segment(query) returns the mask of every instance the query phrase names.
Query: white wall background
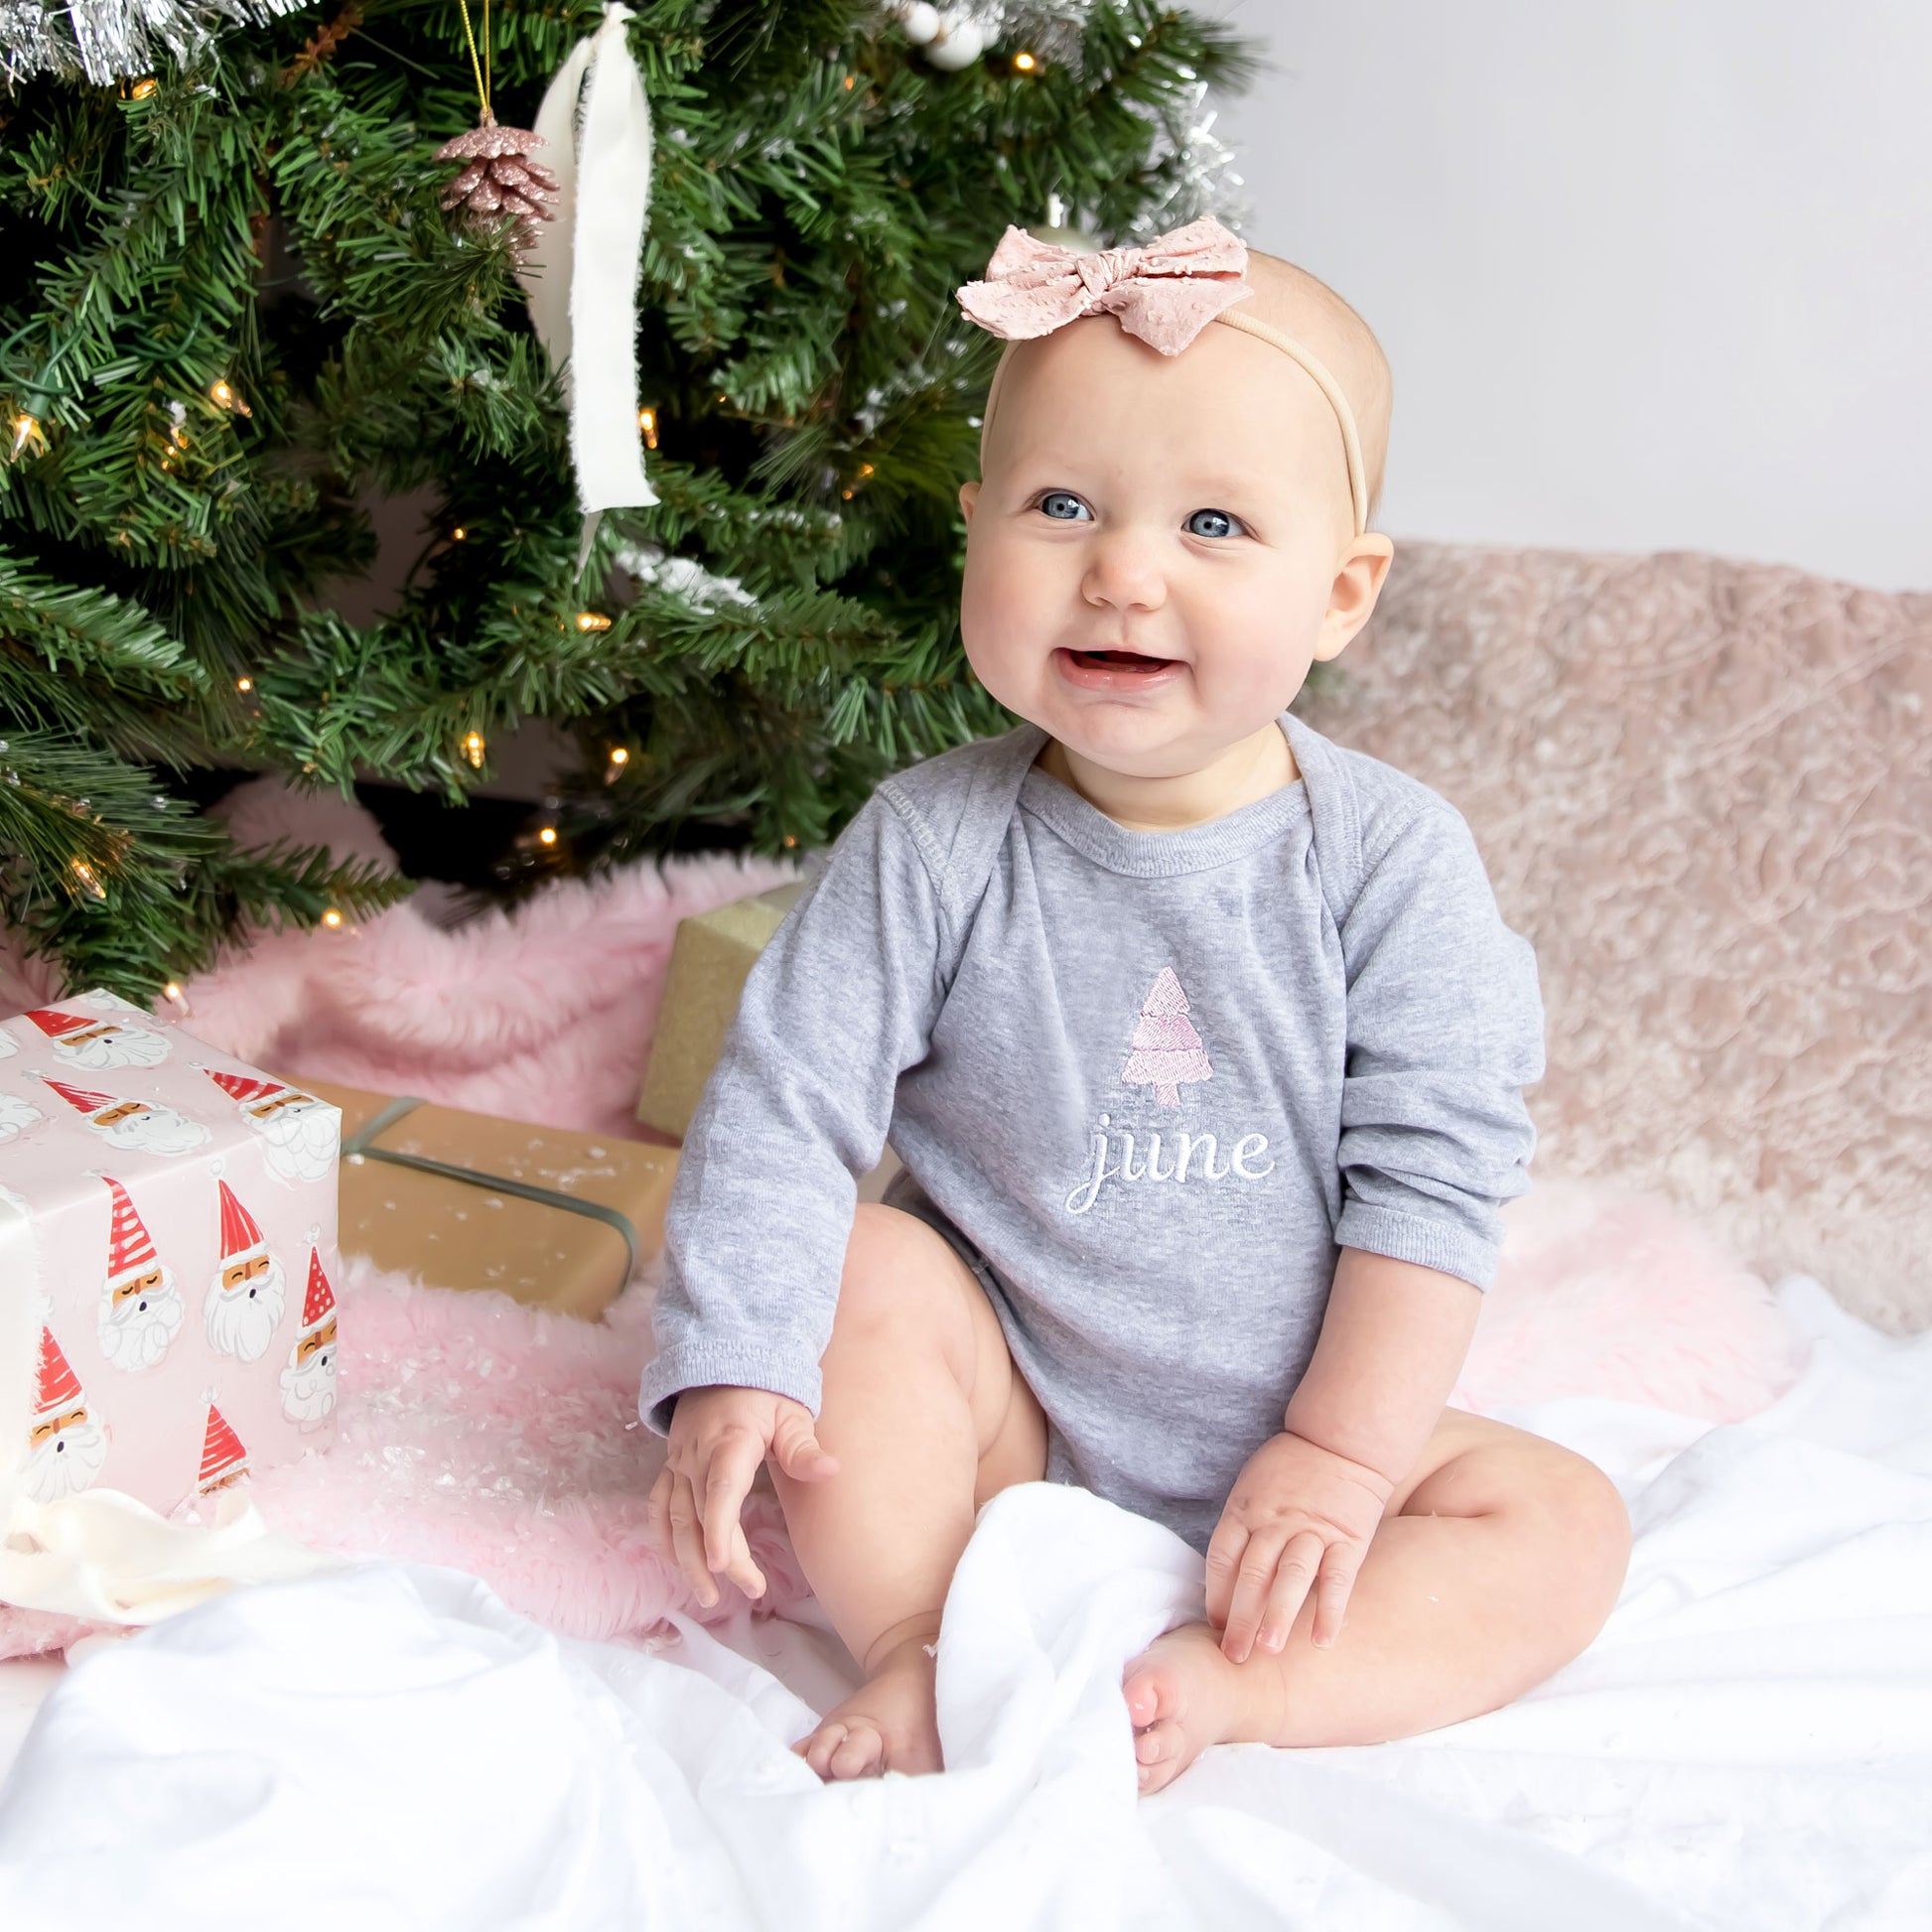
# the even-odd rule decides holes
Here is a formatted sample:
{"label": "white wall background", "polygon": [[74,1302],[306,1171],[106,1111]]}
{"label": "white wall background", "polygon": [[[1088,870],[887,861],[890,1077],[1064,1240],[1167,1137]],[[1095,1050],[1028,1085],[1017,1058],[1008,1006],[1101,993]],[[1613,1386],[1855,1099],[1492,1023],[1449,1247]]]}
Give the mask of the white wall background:
{"label": "white wall background", "polygon": [[1195,0],[1246,36],[1267,40],[1271,65],[1245,97],[1221,99],[1214,132],[1237,150],[1250,244],[1303,263],[1362,311],[1390,353],[1397,395],[1381,525],[1396,535],[1611,551],[1686,549],[1788,564],[1879,588],[1932,588],[1932,7],[1919,0]]}

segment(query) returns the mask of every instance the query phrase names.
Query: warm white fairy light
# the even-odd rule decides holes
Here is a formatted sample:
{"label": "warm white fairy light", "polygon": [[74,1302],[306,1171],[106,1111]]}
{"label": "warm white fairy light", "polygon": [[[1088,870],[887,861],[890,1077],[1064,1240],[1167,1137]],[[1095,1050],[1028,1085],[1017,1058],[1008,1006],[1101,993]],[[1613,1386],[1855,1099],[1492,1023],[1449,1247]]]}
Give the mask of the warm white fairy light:
{"label": "warm white fairy light", "polygon": [[484,763],[485,742],[481,732],[472,730],[464,740],[464,751],[473,767],[481,769]]}
{"label": "warm white fairy light", "polygon": [[244,676],[237,679],[236,684],[236,689],[239,693],[246,694],[250,693],[254,687],[252,677]]}
{"label": "warm white fairy light", "polygon": [[85,861],[77,859],[71,862],[70,869],[81,884],[98,899],[104,900],[107,896],[92,868]]}
{"label": "warm white fairy light", "polygon": [[540,829],[538,836],[539,842],[547,847],[557,844],[558,835],[557,830],[549,825]]}
{"label": "warm white fairy light", "polygon": [[657,430],[655,413],[653,408],[647,406],[639,409],[638,416],[638,426],[644,437],[647,448],[654,451],[657,447]]}
{"label": "warm white fairy light", "polygon": [[338,909],[331,907],[324,912],[322,922],[327,927],[334,929],[340,928],[343,923],[343,915]]}
{"label": "warm white fairy light", "polygon": [[601,632],[612,628],[613,621],[609,616],[594,612],[586,611],[578,614],[576,621],[579,629],[586,632]]}

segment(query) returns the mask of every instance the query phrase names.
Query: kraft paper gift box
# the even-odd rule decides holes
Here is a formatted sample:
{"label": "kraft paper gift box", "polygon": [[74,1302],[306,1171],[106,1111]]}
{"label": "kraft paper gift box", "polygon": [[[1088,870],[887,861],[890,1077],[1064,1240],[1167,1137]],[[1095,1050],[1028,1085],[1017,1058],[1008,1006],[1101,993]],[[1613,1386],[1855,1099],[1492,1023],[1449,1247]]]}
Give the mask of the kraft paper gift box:
{"label": "kraft paper gift box", "polygon": [[323,1084],[314,1089],[341,1108],[344,1120],[340,1238],[343,1251],[443,1288],[498,1290],[521,1302],[593,1319],[622,1291],[635,1263],[656,1254],[678,1158],[675,1150],[493,1117],[379,1093]]}
{"label": "kraft paper gift box", "polygon": [[681,919],[675,931],[638,1106],[640,1122],[682,1140],[731,1027],[750,970],[805,888],[802,880]]}
{"label": "kraft paper gift box", "polygon": [[97,1487],[124,1491],[162,1513],[330,1442],[335,1427],[338,1110],[310,1090],[286,1084],[110,994],[93,992],[0,1022],[0,1490],[16,1480],[39,1503]]}

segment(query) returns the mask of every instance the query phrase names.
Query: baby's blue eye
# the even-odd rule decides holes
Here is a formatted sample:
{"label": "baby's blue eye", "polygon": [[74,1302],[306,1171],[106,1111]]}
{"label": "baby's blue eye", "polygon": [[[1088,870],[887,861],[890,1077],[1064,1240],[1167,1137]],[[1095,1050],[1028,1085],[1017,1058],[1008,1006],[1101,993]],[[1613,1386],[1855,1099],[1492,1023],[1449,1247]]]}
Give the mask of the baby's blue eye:
{"label": "baby's blue eye", "polygon": [[1075,505],[1076,510],[1084,507],[1079,498],[1070,492],[1059,490],[1049,490],[1042,496],[1037,505],[1042,513],[1055,520],[1078,520],[1076,515],[1053,508],[1054,503]]}
{"label": "baby's blue eye", "polygon": [[[1192,534],[1205,537],[1222,537],[1236,534],[1240,527],[1239,519],[1233,518],[1231,514],[1217,509],[1202,509],[1191,513],[1188,519],[1188,528]],[[1197,529],[1192,527],[1196,518],[1214,519],[1222,527]]]}

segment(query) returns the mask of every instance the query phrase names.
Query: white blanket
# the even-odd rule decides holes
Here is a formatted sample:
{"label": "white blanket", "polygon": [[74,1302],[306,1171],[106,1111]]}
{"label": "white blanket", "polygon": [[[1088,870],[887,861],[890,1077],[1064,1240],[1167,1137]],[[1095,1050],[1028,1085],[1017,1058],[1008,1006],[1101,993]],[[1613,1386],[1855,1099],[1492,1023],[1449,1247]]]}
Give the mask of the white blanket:
{"label": "white blanket", "polygon": [[1773,1412],[1736,1429],[1596,1401],[1542,1404],[1506,1418],[1587,1451],[1620,1479],[1640,1532],[1628,1588],[1598,1643],[1555,1680],[1502,1712],[1396,1745],[1330,1750],[1214,1749],[1159,1797],[1138,1798],[1121,1669],[1157,1632],[1200,1608],[1201,1561],[1169,1532],[1078,1491],[1035,1483],[1006,1492],[984,1510],[946,1605],[937,1683],[946,1774],[825,1786],[787,1748],[814,1713],[765,1670],[687,1621],[667,1647],[555,1640],[456,1573],[391,1563],[234,1592],[84,1660],[50,1696],[0,1796],[0,1925],[172,1928],[524,1928],[826,1932],[1215,1927],[1617,1932],[1689,1927],[1874,1932],[1932,1926],[1932,1336],[1894,1343],[1843,1314],[1815,1283],[1794,1277],[1780,1299],[1816,1343],[1806,1378]]}

